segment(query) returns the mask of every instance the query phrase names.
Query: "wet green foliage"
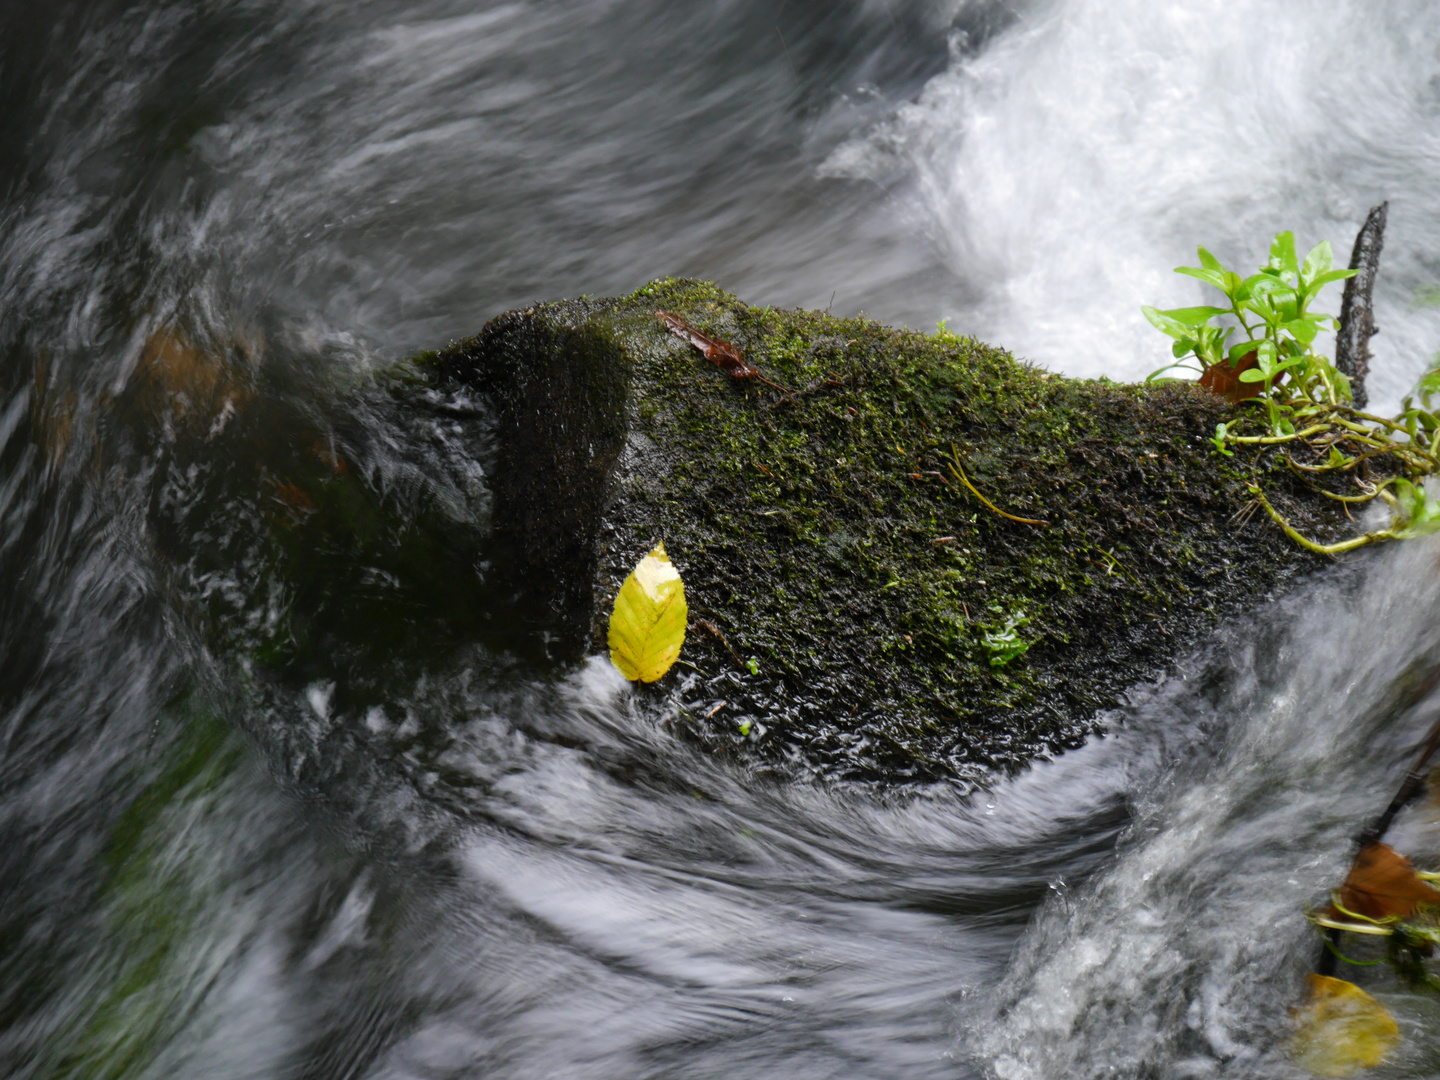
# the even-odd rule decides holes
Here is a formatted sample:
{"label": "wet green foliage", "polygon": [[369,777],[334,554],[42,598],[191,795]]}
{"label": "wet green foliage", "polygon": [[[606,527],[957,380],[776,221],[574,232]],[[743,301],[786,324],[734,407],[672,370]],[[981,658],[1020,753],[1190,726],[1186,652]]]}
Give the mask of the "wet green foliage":
{"label": "wet green foliage", "polygon": [[[1151,374],[1151,382],[1193,357],[1202,373],[1230,368],[1239,384],[1254,384],[1259,390],[1240,422],[1218,423],[1210,442],[1220,455],[1233,456],[1232,446],[1244,444],[1279,452],[1289,468],[1325,497],[1353,505],[1382,498],[1392,512],[1386,526],[1325,545],[1303,534],[1273,504],[1258,481],[1249,488],[1256,503],[1296,542],[1314,552],[1332,555],[1380,541],[1413,538],[1440,530],[1440,507],[1416,481],[1440,471],[1440,427],[1431,398],[1440,388],[1440,369],[1429,372],[1416,388],[1420,403],[1408,396],[1396,417],[1382,417],[1354,409],[1348,378],[1312,347],[1320,328],[1338,329],[1336,319],[1307,310],[1324,285],[1356,275],[1356,270],[1334,269],[1329,242],[1318,244],[1300,263],[1292,234],[1284,231],[1274,238],[1268,263],[1248,279],[1226,269],[1203,246],[1198,250],[1202,266],[1176,269],[1224,292],[1230,307],[1199,307],[1161,311],[1146,306],[1142,310],[1155,327],[1177,340],[1172,350],[1178,362]],[[1233,318],[1245,339],[1224,348],[1235,328],[1210,324],[1216,318]]]}
{"label": "wet green foliage", "polygon": [[[1244,278],[1225,267],[1202,246],[1197,250],[1202,266],[1176,268],[1176,273],[1195,278],[1222,291],[1229,307],[1203,306],[1165,311],[1146,306],[1141,310],[1156,328],[1177,340],[1172,350],[1177,362],[1153,373],[1151,381],[1171,369],[1194,365],[1197,372],[1224,363],[1235,369],[1243,358],[1254,354],[1256,365],[1236,376],[1241,383],[1260,383],[1263,397],[1274,398],[1280,378],[1288,378],[1292,387],[1303,386],[1313,394],[1312,384],[1318,383],[1320,397],[1350,400],[1350,392],[1343,376],[1326,359],[1313,352],[1312,345],[1320,329],[1338,329],[1337,319],[1308,310],[1325,285],[1355,276],[1356,270],[1334,269],[1332,249],[1327,240],[1316,245],[1301,264],[1297,256],[1293,232],[1279,233],[1271,244],[1269,261],[1255,274]],[[1227,340],[1239,328],[1244,339],[1226,348]],[[1211,325],[1216,317],[1234,319],[1235,326]]]}
{"label": "wet green foliage", "polygon": [[1020,629],[1030,621],[1022,610],[1005,615],[998,605],[991,605],[990,610],[997,615],[1004,616],[1002,626],[983,630],[981,644],[989,654],[989,662],[992,667],[1002,667],[1027,652],[1031,644],[1020,636]]}

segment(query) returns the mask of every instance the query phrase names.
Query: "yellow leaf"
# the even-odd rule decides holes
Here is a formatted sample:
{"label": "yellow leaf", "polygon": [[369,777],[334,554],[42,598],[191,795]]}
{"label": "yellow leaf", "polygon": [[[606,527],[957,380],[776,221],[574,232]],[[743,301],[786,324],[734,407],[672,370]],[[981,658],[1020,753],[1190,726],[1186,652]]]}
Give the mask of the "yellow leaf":
{"label": "yellow leaf", "polygon": [[682,580],[668,558],[662,543],[640,561],[621,586],[610,617],[608,638],[611,660],[627,679],[653,683],[663,676],[677,660],[685,635],[688,613]]}
{"label": "yellow leaf", "polygon": [[1348,1077],[1361,1070],[1376,1067],[1401,1039],[1398,1025],[1387,1009],[1362,989],[1346,981],[1312,973],[1306,976],[1308,992],[1307,1002],[1296,1012],[1296,1028],[1289,1046],[1289,1055],[1296,1064],[1320,1077]]}

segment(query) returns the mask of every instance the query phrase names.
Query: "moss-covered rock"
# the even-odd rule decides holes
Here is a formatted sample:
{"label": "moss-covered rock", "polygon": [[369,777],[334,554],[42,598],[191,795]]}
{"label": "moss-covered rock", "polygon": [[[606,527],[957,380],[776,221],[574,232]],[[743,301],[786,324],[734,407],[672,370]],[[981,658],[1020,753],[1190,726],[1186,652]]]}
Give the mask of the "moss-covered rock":
{"label": "moss-covered rock", "polygon": [[[1006,352],[945,331],[930,336],[821,312],[752,308],[707,282],[665,280],[616,301],[566,301],[509,313],[434,358],[439,375],[485,390],[500,406],[496,516],[513,568],[576,651],[602,651],[609,603],[633,563],[662,538],[686,582],[692,620],[683,659],[658,688],[678,705],[682,729],[712,746],[840,778],[971,779],[1079,744],[1130,685],[1154,676],[1206,627],[1317,563],[1261,515],[1247,515],[1246,480],[1259,473],[1294,522],[1324,536],[1343,528],[1343,512],[1299,486],[1275,461],[1213,453],[1207,438],[1235,407],[1190,385],[1141,386],[1065,378],[1016,361]],[[729,377],[655,319],[656,310],[676,311],[704,332],[736,343],[764,375],[794,392]],[[1001,517],[958,481],[952,461],[994,506],[1032,525]]]}

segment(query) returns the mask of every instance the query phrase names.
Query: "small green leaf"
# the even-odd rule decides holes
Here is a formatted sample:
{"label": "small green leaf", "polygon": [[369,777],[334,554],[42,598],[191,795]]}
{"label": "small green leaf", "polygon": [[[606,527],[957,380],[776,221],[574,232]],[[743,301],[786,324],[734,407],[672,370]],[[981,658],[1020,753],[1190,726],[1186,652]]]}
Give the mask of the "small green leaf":
{"label": "small green leaf", "polygon": [[1233,452],[1226,448],[1225,443],[1229,426],[1224,422],[1217,424],[1215,435],[1210,440],[1212,444],[1218,452],[1225,456],[1233,456]]}
{"label": "small green leaf", "polygon": [[1198,343],[1194,350],[1196,354],[1207,366],[1222,362],[1224,358],[1225,344],[1229,337],[1235,331],[1234,327],[1203,326],[1197,329]]}
{"label": "small green leaf", "polygon": [[1222,274],[1225,273],[1225,269],[1221,263],[1205,248],[1202,246],[1197,249],[1202,267],[1207,270],[1216,271]]}
{"label": "small green leaf", "polygon": [[1167,314],[1149,306],[1142,306],[1142,312],[1149,322],[1164,333],[1175,338],[1187,337],[1189,328],[1184,324]]}
{"label": "small green leaf", "polygon": [[1333,264],[1333,252],[1328,240],[1319,243],[1307,254],[1300,275],[1302,283],[1309,285],[1315,282],[1319,276],[1332,270]]}
{"label": "small green leaf", "polygon": [[1412,294],[1411,311],[1429,307],[1440,307],[1440,284],[1429,283],[1415,287]]}
{"label": "small green leaf", "polygon": [[1296,290],[1277,277],[1262,272],[1251,276],[1243,281],[1236,297],[1241,300],[1267,298],[1271,304],[1278,302],[1277,298],[1295,298]]}
{"label": "small green leaf", "polygon": [[1293,232],[1285,231],[1276,235],[1271,246],[1268,267],[1281,272],[1286,272],[1298,276],[1299,270]]}
{"label": "small green leaf", "polygon": [[1177,369],[1199,371],[1194,365],[1176,363],[1172,363],[1155,370],[1148,375],[1145,380],[1147,384],[1157,384],[1167,382],[1182,381],[1177,377],[1167,377],[1163,373]]}
{"label": "small green leaf", "polygon": [[1300,363],[1299,358],[1281,363],[1266,365],[1262,360],[1259,366],[1247,370],[1239,374],[1238,380],[1242,382],[1259,382],[1274,378]]}
{"label": "small green leaf", "polygon": [[1176,273],[1192,277],[1212,285],[1222,291],[1229,293],[1227,286],[1227,272],[1207,269],[1187,267],[1174,268]]}
{"label": "small green leaf", "polygon": [[1413,484],[1401,477],[1391,481],[1391,491],[1395,501],[1396,522],[1390,527],[1393,535],[1400,539],[1409,539],[1432,534],[1440,530],[1440,503],[1430,497],[1422,486]]}
{"label": "small green leaf", "polygon": [[1281,325],[1282,329],[1289,333],[1298,341],[1307,346],[1313,342],[1319,330],[1317,323],[1307,318],[1292,320]]}
{"label": "small green leaf", "polygon": [[1002,667],[1025,653],[1032,644],[1019,638],[1018,628],[1029,621],[1024,611],[1016,611],[1009,614],[1001,627],[985,630],[982,639],[982,646],[990,653],[989,662],[992,667]]}
{"label": "small green leaf", "polygon": [[1440,366],[1429,370],[1421,377],[1416,386],[1416,391],[1428,401],[1430,396],[1440,392]]}
{"label": "small green leaf", "polygon": [[1166,310],[1158,313],[1172,319],[1187,327],[1196,327],[1202,325],[1214,316],[1231,314],[1228,309],[1205,305],[1193,307]]}
{"label": "small green leaf", "polygon": [[1404,534],[1404,538],[1410,538],[1432,534],[1440,530],[1440,504],[1424,496],[1424,502],[1419,506]]}
{"label": "small green leaf", "polygon": [[1257,315],[1268,325],[1276,325],[1280,319],[1280,313],[1262,297],[1258,299],[1245,300],[1242,305],[1243,308]]}

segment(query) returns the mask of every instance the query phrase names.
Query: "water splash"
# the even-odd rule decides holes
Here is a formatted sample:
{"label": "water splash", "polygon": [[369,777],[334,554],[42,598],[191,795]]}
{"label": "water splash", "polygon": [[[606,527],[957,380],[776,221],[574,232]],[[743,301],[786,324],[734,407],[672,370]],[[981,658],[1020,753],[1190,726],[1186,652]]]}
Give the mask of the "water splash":
{"label": "water splash", "polygon": [[897,184],[913,212],[978,298],[945,304],[953,328],[1006,344],[1017,354],[1077,376],[1136,379],[1161,365],[1167,346],[1138,314],[1141,303],[1173,308],[1203,302],[1199,285],[1171,276],[1170,267],[1193,264],[1196,244],[1245,271],[1264,262],[1273,233],[1292,228],[1303,245],[1329,238],[1343,260],[1369,207],[1389,198],[1392,218],[1376,302],[1383,334],[1373,342],[1372,399],[1393,404],[1408,389],[1440,344],[1440,316],[1411,308],[1415,289],[1440,277],[1440,226],[1428,209],[1440,171],[1440,141],[1433,119],[1440,106],[1440,17],[1433,5],[1411,2],[1378,10],[1343,0],[1312,4],[1067,1],[1030,5],[1017,25],[977,55],[957,46],[949,69],[885,124],[832,152],[821,173]]}
{"label": "water splash", "polygon": [[[1138,803],[1135,821],[1121,841],[1117,862],[1080,895],[1046,905],[1018,950],[977,1047],[1002,1080],[1105,1076],[1290,1076],[1294,1071],[1283,1059],[1289,1011],[1301,998],[1302,976],[1315,962],[1321,945],[1303,910],[1343,879],[1357,832],[1387,804],[1416,748],[1440,714],[1440,701],[1427,689],[1440,656],[1433,568],[1440,549],[1428,542],[1385,553],[1358,583],[1316,585],[1265,614],[1232,642],[1207,681],[1170,683],[1130,710],[1126,722],[1140,731],[1171,727],[1177,713],[1198,726],[1202,739],[1184,748]],[[1369,969],[1346,969],[1341,976],[1368,984],[1413,1028],[1424,1025],[1433,1008]],[[1409,1048],[1407,1075],[1429,1075],[1436,1064],[1434,1038],[1422,1033]]]}
{"label": "water splash", "polygon": [[[463,12],[446,3],[280,6],[237,1],[82,11],[62,5],[57,33],[3,38],[5,81],[23,39],[34,70],[28,105],[0,114],[25,162],[5,161],[0,287],[0,607],[0,1061],[13,1076],[639,1076],[1288,1075],[1274,1048],[1294,980],[1313,950],[1299,911],[1341,872],[1353,826],[1374,810],[1428,716],[1386,709],[1414,661],[1434,659],[1432,548],[1413,544],[1315,584],[1115,714],[1110,735],[965,801],[942,789],[899,800],[762,782],[702,755],[600,664],[542,675],[515,660],[516,636],[483,627],[483,558],[416,580],[388,559],[411,528],[482,545],[486,522],[484,408],[383,378],[388,363],[537,295],[626,290],[654,272],[708,272],[764,301],[859,307],[925,325],[944,314],[1069,371],[1138,374],[1150,365],[1133,306],[1185,301],[1166,270],[1203,239],[1231,260],[1278,226],[1339,239],[1373,200],[1393,199],[1375,393],[1395,395],[1435,324],[1405,309],[1407,285],[1440,276],[1419,197],[1433,178],[1432,64],[1438,17],[1425,7],[1050,4],[858,3],[819,18],[770,5],[499,5]],[[294,601],[270,540],[277,515],[305,516],[284,478],[336,471],[343,457],[359,492],[403,524],[371,547],[288,551],[334,587]],[[222,424],[187,427],[178,397],[145,398],[147,372],[167,348],[251,396]],[[315,617],[312,650],[268,682],[253,661],[288,608]],[[814,165],[941,70],[946,24],[971,33],[912,107],[831,155],[827,173],[878,179],[886,191],[815,178]],[[1434,1071],[1422,1005],[1376,983],[1409,1028],[1412,1072]],[[426,636],[436,606],[456,602],[464,641]],[[384,613],[367,623],[335,597]],[[664,65],[631,62],[638,41]]]}

